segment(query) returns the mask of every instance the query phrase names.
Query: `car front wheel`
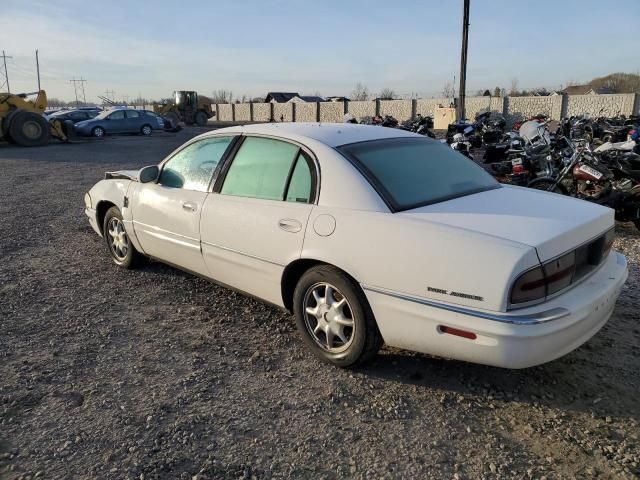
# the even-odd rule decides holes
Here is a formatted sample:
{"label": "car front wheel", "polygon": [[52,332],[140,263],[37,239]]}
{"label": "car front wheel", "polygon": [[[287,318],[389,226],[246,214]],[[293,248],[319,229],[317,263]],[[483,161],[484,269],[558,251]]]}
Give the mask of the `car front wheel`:
{"label": "car front wheel", "polygon": [[103,138],[105,134],[105,130],[101,127],[94,127],[91,132],[93,137],[99,138]]}
{"label": "car front wheel", "polygon": [[138,252],[131,242],[125,230],[121,213],[118,208],[114,206],[109,209],[105,216],[103,224],[103,236],[107,245],[110,254],[113,260],[116,265],[129,269],[141,264],[146,258],[139,252]]}
{"label": "car front wheel", "polygon": [[356,283],[343,272],[332,266],[324,265],[309,269],[299,280],[294,293],[294,311],[298,330],[315,355],[323,361],[343,368],[366,362],[375,356],[383,342],[372,312],[364,294]]}
{"label": "car front wheel", "polygon": [[142,135],[147,136],[151,135],[152,131],[152,130],[151,126],[147,125],[143,125],[145,126],[142,126],[140,131]]}

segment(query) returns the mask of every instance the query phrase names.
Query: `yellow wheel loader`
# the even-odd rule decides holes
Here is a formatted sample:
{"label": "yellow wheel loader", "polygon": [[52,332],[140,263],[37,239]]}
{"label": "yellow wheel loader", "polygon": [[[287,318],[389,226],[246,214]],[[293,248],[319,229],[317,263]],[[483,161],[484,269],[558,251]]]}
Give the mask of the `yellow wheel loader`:
{"label": "yellow wheel loader", "polygon": [[51,137],[67,142],[73,134],[73,122],[63,122],[59,120],[48,121],[44,115],[47,105],[47,97],[44,89],[36,92],[18,94],[0,93],[0,138],[22,146],[36,146],[45,145]]}
{"label": "yellow wheel loader", "polygon": [[207,97],[203,95],[199,95],[194,91],[175,91],[173,99],[160,104],[154,104],[153,108],[154,112],[162,116],[164,120],[169,121],[172,128],[177,128],[179,122],[183,122],[189,125],[205,126],[209,118],[215,115],[211,107],[211,100]]}

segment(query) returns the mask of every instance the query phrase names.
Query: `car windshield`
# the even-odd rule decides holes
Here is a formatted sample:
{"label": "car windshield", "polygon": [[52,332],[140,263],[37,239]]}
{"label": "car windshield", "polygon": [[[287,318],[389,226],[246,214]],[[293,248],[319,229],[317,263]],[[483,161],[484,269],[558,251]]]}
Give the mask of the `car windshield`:
{"label": "car windshield", "polygon": [[393,138],[345,145],[338,148],[361,172],[369,181],[393,211],[407,210],[500,187],[498,182],[478,165],[471,160],[445,145],[428,139],[412,138]]}

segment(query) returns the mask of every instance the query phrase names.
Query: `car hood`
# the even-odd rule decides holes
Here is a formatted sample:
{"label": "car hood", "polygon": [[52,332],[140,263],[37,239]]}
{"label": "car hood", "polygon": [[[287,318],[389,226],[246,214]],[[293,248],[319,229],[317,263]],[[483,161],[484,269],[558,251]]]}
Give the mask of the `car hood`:
{"label": "car hood", "polygon": [[614,226],[614,211],[602,206],[553,193],[519,187],[503,185],[499,188],[403,212],[396,214],[408,218],[436,223],[473,231],[530,246],[535,248],[541,261],[546,261],[572,249],[598,236]]}
{"label": "car hood", "polygon": [[75,123],[74,125],[77,127],[81,127],[89,125],[89,124],[94,121],[91,119],[87,119],[89,120],[85,120]]}

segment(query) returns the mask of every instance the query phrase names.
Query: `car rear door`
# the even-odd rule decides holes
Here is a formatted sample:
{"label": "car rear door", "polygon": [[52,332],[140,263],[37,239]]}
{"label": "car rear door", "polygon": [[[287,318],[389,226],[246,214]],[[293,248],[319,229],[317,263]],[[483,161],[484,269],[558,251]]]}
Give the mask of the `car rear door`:
{"label": "car rear door", "polygon": [[135,184],[131,197],[132,213],[134,230],[143,250],[146,254],[187,270],[203,275],[208,273],[203,261],[200,246],[200,218],[213,176],[221,159],[235,137],[230,136],[221,136],[202,139],[189,144],[163,162],[158,180],[154,183]]}
{"label": "car rear door", "polygon": [[233,159],[227,162],[215,185],[214,192],[206,198],[201,219],[201,237],[203,256],[212,277],[221,282],[278,305],[282,305],[281,278],[285,265],[300,257],[307,222],[315,200],[317,172],[310,153],[303,150],[299,145],[276,139],[260,137],[244,137]]}
{"label": "car rear door", "polygon": [[126,115],[126,133],[136,133],[140,132],[142,125],[145,123],[144,118],[137,110],[130,109],[125,111]]}

